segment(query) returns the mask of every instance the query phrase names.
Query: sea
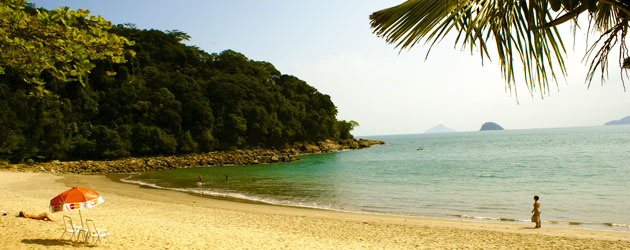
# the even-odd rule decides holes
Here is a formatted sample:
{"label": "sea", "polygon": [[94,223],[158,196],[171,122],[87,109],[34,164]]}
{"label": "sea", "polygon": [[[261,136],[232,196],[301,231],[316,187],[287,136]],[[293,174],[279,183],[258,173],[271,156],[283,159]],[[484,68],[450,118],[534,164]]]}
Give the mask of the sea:
{"label": "sea", "polygon": [[[363,138],[383,140],[386,144],[364,149],[299,156],[299,161],[287,163],[241,166],[213,166],[150,172],[126,176],[122,181],[157,188],[168,189],[216,198],[224,198],[281,205],[360,213],[423,217],[531,225],[530,219],[534,195],[540,196],[543,226],[571,227],[630,232],[630,125],[514,130],[372,136]],[[200,174],[204,182],[197,183]]]}

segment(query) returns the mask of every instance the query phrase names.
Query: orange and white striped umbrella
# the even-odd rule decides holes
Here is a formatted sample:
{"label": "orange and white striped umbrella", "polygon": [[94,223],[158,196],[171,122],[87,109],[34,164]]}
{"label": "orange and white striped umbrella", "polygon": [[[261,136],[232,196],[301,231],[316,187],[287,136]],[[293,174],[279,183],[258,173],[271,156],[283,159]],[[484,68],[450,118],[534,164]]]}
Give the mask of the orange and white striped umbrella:
{"label": "orange and white striped umbrella", "polygon": [[95,191],[89,188],[83,187],[75,187],[66,191],[60,194],[54,198],[50,200],[50,205],[52,212],[66,211],[79,210],[93,207],[98,205],[104,202],[103,197]]}

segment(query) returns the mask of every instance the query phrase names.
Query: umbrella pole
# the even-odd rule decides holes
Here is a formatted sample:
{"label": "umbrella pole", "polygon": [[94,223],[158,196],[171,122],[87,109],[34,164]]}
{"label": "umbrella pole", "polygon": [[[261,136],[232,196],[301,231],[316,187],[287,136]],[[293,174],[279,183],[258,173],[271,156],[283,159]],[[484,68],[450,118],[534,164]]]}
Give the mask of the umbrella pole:
{"label": "umbrella pole", "polygon": [[82,212],[80,208],[79,211],[81,224],[81,228],[77,236],[77,241],[81,240],[80,239],[81,233],[82,231],[84,234],[84,241],[87,237],[87,231],[85,231],[86,229],[84,226],[82,215]]}
{"label": "umbrella pole", "polygon": [[81,223],[81,227],[84,228],[83,220],[82,217],[82,213],[80,209],[79,210]]}

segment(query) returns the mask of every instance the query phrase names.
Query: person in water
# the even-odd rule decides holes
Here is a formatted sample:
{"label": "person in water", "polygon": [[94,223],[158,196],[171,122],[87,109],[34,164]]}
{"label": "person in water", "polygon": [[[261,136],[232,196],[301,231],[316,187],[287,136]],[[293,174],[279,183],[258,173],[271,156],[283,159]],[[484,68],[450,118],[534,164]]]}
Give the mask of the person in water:
{"label": "person in water", "polygon": [[540,206],[539,196],[535,195],[533,199],[534,199],[534,202],[532,212],[533,214],[531,218],[531,221],[536,223],[535,228],[540,228],[541,226],[541,220],[540,215],[541,211]]}
{"label": "person in water", "polygon": [[45,214],[45,212],[39,215],[35,215],[26,213],[27,212],[20,211],[18,215],[18,217],[30,218],[33,219],[47,221],[53,221],[49,216],[46,212]]}
{"label": "person in water", "polygon": [[198,179],[197,186],[201,187],[203,184],[202,176],[201,173],[198,177]]}

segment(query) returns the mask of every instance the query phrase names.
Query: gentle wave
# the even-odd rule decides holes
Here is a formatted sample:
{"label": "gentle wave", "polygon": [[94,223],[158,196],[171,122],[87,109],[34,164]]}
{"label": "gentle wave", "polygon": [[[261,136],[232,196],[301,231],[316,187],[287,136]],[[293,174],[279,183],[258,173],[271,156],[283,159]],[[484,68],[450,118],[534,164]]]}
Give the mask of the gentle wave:
{"label": "gentle wave", "polygon": [[301,202],[287,201],[260,197],[230,192],[219,192],[205,189],[195,188],[171,188],[159,186],[159,185],[142,181],[129,179],[133,176],[130,176],[119,180],[125,183],[134,184],[142,186],[146,186],[158,189],[169,190],[210,196],[234,199],[244,200],[274,205],[298,207],[319,209],[343,212],[364,213],[369,213],[371,212],[359,211],[355,211],[339,208],[333,206],[307,202]]}
{"label": "gentle wave", "polygon": [[630,224],[623,224],[607,223],[603,223],[606,225],[612,227],[626,228],[630,228]]}
{"label": "gentle wave", "polygon": [[[612,228],[630,228],[629,224],[604,223],[595,223],[568,221],[542,221],[543,224],[566,225],[572,226],[589,225],[600,226],[604,226]],[[453,215],[453,216],[464,219],[487,220],[495,221],[514,222],[520,222],[527,223],[531,222],[530,220],[518,219],[511,218],[493,217],[474,216],[459,214]]]}
{"label": "gentle wave", "polygon": [[489,217],[477,216],[463,215],[457,214],[452,216],[458,217],[463,219],[467,219],[486,220],[498,221],[511,222],[530,222],[529,220],[517,219],[510,218],[496,217]]}
{"label": "gentle wave", "polygon": [[130,175],[130,176],[123,178],[122,178],[119,180],[125,183],[136,184],[142,186],[149,186],[153,188],[162,189],[167,189],[154,184],[148,183],[141,181],[133,180],[129,179],[134,175]]}

